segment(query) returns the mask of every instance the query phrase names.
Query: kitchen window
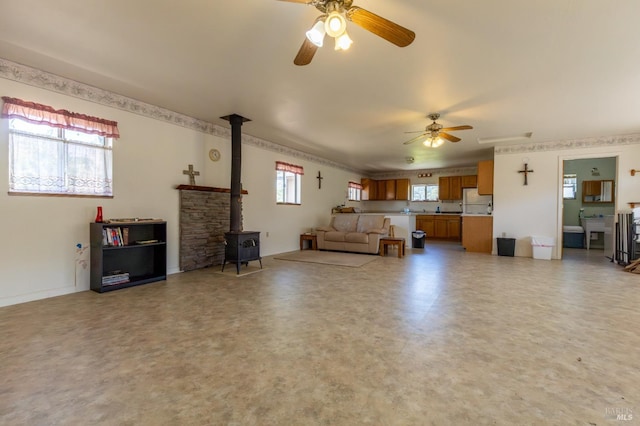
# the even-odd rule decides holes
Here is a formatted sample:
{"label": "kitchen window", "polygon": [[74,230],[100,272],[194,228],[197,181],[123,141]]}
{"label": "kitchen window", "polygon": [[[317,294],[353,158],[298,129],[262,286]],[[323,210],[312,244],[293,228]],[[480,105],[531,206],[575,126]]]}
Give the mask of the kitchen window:
{"label": "kitchen window", "polygon": [[576,199],[577,189],[577,174],[564,174],[563,185],[563,199]]}
{"label": "kitchen window", "polygon": [[411,186],[411,201],[433,201],[437,202],[439,194],[438,195],[439,188],[438,184],[416,184]]}
{"label": "kitchen window", "polygon": [[348,186],[348,200],[351,201],[360,201],[361,199],[362,185],[358,183],[349,181]]}

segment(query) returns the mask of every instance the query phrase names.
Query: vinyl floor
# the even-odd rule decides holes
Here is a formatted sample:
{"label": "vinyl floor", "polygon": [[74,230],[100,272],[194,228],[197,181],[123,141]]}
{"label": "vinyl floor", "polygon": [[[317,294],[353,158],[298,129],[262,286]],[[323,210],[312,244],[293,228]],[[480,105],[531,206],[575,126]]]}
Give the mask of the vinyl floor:
{"label": "vinyl floor", "polygon": [[[407,257],[383,256],[359,268],[286,261],[265,257],[262,271],[239,277],[216,273],[213,268],[172,275],[167,281],[101,294],[85,292],[0,308],[0,425],[530,425],[579,425],[634,424],[640,417],[640,275],[623,272],[623,268],[606,260],[599,250],[566,250],[562,261],[466,253],[456,244],[441,243],[407,251]],[[632,415],[632,421],[620,423],[620,415]]]}

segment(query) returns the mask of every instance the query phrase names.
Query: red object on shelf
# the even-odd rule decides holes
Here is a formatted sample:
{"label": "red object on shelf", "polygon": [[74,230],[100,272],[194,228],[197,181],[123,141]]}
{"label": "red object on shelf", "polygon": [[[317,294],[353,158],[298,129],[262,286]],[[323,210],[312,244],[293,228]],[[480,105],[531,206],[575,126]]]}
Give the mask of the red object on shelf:
{"label": "red object on shelf", "polygon": [[102,223],[103,221],[103,217],[102,208],[103,207],[99,206],[97,208],[97,214],[95,220],[96,223]]}

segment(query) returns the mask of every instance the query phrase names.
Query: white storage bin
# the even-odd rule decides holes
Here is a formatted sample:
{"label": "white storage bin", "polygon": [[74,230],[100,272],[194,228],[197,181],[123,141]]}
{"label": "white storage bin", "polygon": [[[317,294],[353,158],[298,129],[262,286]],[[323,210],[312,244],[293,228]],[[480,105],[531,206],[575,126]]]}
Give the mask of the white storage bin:
{"label": "white storage bin", "polygon": [[551,237],[537,236],[532,236],[531,240],[532,244],[533,252],[533,258],[536,259],[551,260],[552,252],[553,248],[555,245],[555,239]]}

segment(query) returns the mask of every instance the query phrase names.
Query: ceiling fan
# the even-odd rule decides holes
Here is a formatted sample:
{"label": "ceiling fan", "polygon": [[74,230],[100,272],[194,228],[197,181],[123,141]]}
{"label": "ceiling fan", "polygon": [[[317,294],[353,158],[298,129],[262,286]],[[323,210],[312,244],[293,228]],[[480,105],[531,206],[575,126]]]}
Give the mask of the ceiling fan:
{"label": "ceiling fan", "polygon": [[[441,115],[438,113],[433,113],[426,116],[434,122],[425,128],[425,131],[417,131],[422,133],[422,134],[403,143],[406,145],[413,143],[420,140],[424,139],[423,145],[435,148],[443,145],[445,139],[451,142],[459,142],[461,139],[446,132],[452,131],[474,129],[469,125],[464,125],[444,128],[441,124],[435,122]],[[408,133],[417,133],[415,132],[405,132]]]}
{"label": "ceiling fan", "polygon": [[301,66],[309,64],[318,48],[323,46],[325,33],[335,38],[335,50],[347,50],[352,42],[346,31],[346,21],[348,20],[382,38],[400,47],[405,47],[412,43],[415,38],[414,32],[357,6],[352,6],[353,0],[278,0],[288,2],[305,4],[314,6],[323,14],[317,18],[312,28],[306,33],[306,37],[294,60],[294,64]]}

